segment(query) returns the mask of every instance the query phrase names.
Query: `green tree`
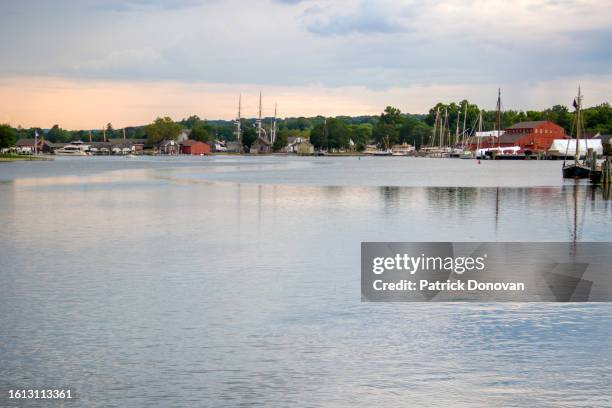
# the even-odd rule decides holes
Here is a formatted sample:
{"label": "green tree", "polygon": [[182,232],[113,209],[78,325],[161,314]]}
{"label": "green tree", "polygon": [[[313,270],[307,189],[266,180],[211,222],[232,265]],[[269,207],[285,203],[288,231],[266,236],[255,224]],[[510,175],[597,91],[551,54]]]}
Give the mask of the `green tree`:
{"label": "green tree", "polygon": [[606,134],[612,134],[612,108],[607,102],[593,107],[583,110],[586,131],[588,132]]}
{"label": "green tree", "polygon": [[46,139],[52,142],[61,143],[70,142],[71,136],[70,132],[60,128],[56,123],[46,134]]}
{"label": "green tree", "polygon": [[283,148],[287,146],[288,142],[288,137],[289,131],[288,131],[284,129],[283,130],[279,130],[276,135],[276,137],[272,147],[275,152],[281,151]]}
{"label": "green tree", "polygon": [[349,144],[350,132],[348,125],[342,120],[337,118],[330,118],[325,121],[314,126],[310,134],[310,142],[318,149],[340,149],[348,147]]}
{"label": "green tree", "polygon": [[189,129],[192,129],[197,125],[202,122],[204,122],[196,115],[192,115],[187,118],[188,119],[184,119],[180,122],[185,128]]}
{"label": "green tree", "polygon": [[368,123],[363,123],[361,124],[354,124],[349,126],[351,140],[354,142],[356,147],[360,142],[364,147],[365,150],[365,145],[369,142],[372,137],[373,128],[372,124]]}
{"label": "green tree", "polygon": [[349,140],[350,132],[347,124],[343,120],[336,118],[330,118],[327,122],[327,128],[328,148],[335,149],[341,149],[345,148],[349,146]]}
{"label": "green tree", "polygon": [[228,141],[235,141],[236,139],[235,129],[235,125],[231,124],[233,125],[218,125],[214,127],[214,134],[216,135],[215,138],[217,138]]}
{"label": "green tree", "polygon": [[107,139],[114,138],[116,137],[114,128],[113,127],[111,123],[109,123],[111,122],[107,123],[105,130],[106,130],[106,135]]}
{"label": "green tree", "polygon": [[403,115],[399,109],[389,106],[387,106],[384,112],[380,115],[378,120],[373,129],[373,136],[376,142],[382,147],[389,150],[394,144],[400,143],[400,130],[404,123],[405,119],[405,115]]}
{"label": "green tree", "polygon": [[419,146],[428,143],[428,141],[432,131],[432,128],[422,121],[417,119],[413,117],[407,117],[404,122],[400,130],[399,143],[406,143],[410,144],[414,146]]}
{"label": "green tree", "polygon": [[248,149],[250,149],[251,145],[254,143],[257,138],[257,134],[254,127],[250,126],[246,127],[242,133],[242,145],[246,147]]}
{"label": "green tree", "polygon": [[191,129],[191,133],[190,138],[196,140],[204,142],[209,142],[213,137],[213,128],[204,121],[201,121],[193,125]]}
{"label": "green tree", "polygon": [[313,129],[311,130],[310,141],[316,149],[321,149],[327,146],[327,137],[326,126],[324,123],[320,123],[315,125]]}
{"label": "green tree", "polygon": [[171,118],[167,117],[162,118],[158,118],[151,124],[145,126],[145,132],[147,136],[147,140],[149,144],[153,144],[158,143],[163,140],[172,140],[176,139],[182,130],[182,126],[178,123],[174,122]]}
{"label": "green tree", "polygon": [[16,131],[12,127],[7,124],[0,124],[0,148],[4,148],[13,146],[16,141]]}
{"label": "green tree", "polygon": [[379,145],[385,149],[390,149],[395,144],[399,142],[399,131],[403,123],[404,119],[399,109],[389,106],[387,106],[384,112],[380,116],[378,121],[373,129],[373,134],[374,138]]}

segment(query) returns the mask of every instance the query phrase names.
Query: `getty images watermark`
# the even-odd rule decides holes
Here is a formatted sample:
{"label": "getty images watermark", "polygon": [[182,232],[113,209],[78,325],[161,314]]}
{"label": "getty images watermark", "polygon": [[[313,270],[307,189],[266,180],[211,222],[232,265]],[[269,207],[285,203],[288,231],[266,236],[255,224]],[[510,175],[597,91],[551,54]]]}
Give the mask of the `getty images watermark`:
{"label": "getty images watermark", "polygon": [[612,302],[612,243],[510,243],[390,242],[363,242],[361,250],[361,289],[363,301],[414,301],[538,302]]}

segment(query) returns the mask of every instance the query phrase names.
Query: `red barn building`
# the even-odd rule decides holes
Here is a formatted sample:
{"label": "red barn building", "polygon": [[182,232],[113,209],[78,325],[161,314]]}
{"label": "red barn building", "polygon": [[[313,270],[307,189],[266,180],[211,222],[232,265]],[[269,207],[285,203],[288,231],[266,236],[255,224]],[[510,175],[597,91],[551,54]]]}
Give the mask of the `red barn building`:
{"label": "red barn building", "polygon": [[567,138],[564,128],[550,121],[527,121],[517,123],[506,129],[504,134],[499,138],[499,146],[504,147],[519,146],[526,152],[544,152],[548,150],[555,139],[563,139]]}
{"label": "red barn building", "polygon": [[186,140],[180,143],[180,150],[182,154],[197,155],[207,155],[211,153],[211,148],[209,144],[202,142],[194,140]]}

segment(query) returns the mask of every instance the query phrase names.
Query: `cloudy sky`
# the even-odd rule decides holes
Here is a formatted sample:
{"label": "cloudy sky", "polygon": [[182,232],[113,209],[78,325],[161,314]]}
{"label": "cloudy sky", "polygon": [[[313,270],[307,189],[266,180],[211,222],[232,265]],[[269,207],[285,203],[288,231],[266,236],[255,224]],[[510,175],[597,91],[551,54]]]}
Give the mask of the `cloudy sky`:
{"label": "cloudy sky", "polygon": [[612,1],[536,0],[377,1],[275,0],[242,1],[198,0],[1,0],[0,13],[0,121],[16,125],[49,127],[55,123],[67,128],[98,128],[110,121],[117,127],[148,123],[161,114],[178,119],[193,114],[210,119],[235,117],[238,95],[242,93],[246,117],[256,115],[259,89],[263,94],[265,116],[273,113],[274,102],[278,102],[279,116],[358,114],[376,114],[389,104],[408,112],[423,113],[438,101],[456,101],[467,98],[486,108],[494,108],[498,86],[502,88],[504,107],[516,109],[540,109],[559,103],[569,105],[580,82],[588,106],[611,100],[612,89]]}

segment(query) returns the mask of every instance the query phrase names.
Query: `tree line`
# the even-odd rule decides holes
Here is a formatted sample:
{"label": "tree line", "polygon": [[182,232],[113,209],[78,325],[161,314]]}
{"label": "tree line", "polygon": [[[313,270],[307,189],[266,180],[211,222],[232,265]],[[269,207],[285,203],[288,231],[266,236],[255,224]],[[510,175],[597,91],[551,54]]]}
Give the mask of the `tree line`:
{"label": "tree line", "polygon": [[[384,149],[396,144],[407,143],[417,146],[427,143],[432,133],[436,114],[447,116],[447,125],[453,135],[456,130],[463,132],[465,122],[466,133],[473,131],[481,109],[467,100],[456,102],[435,104],[425,115],[403,113],[397,108],[389,106],[379,115],[366,116],[308,117],[296,117],[277,119],[277,137],[273,149],[279,150],[286,146],[291,137],[307,137],[317,149],[343,149],[351,147],[359,151],[365,149],[367,144],[374,143]],[[116,129],[109,122],[104,129],[90,130],[66,130],[56,124],[51,129],[12,127],[8,125],[0,125],[0,147],[12,146],[19,138],[33,138],[36,132],[50,142],[68,142],[76,140],[93,141],[116,138],[145,139],[150,147],[162,140],[175,138],[185,129],[189,130],[191,139],[207,142],[217,139],[228,141],[236,141],[234,121],[220,120],[207,120],[194,115],[176,122],[168,117],[157,118],[152,124]],[[574,113],[566,106],[556,105],[542,111],[504,110],[501,114],[501,129],[522,121],[549,120],[565,128],[567,134],[573,134]],[[582,110],[586,133],[612,134],[612,108],[607,102]],[[255,118],[241,120],[242,143],[248,147],[256,140]],[[483,130],[497,129],[497,112],[493,110],[483,110]],[[268,135],[273,118],[265,118],[263,122]]]}

